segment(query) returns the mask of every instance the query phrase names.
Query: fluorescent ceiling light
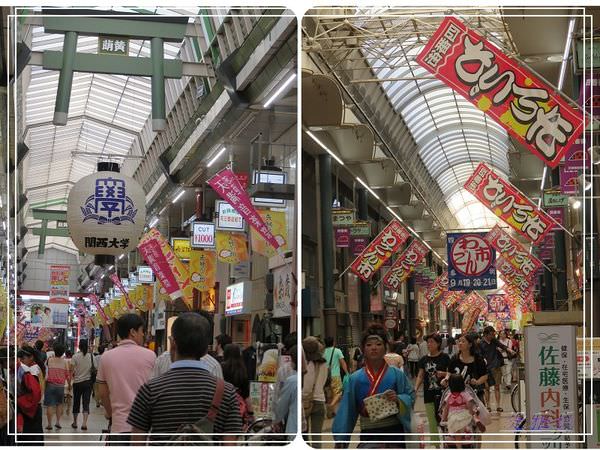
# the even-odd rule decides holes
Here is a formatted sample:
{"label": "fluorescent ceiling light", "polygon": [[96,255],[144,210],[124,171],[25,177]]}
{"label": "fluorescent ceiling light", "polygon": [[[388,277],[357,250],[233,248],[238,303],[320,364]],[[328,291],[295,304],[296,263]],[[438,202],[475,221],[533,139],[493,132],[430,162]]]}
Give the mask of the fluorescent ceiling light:
{"label": "fluorescent ceiling light", "polygon": [[332,156],[340,165],[344,165],[344,162],[331,150],[324,144],[310,131],[309,130],[305,130],[306,134],[322,148]]}
{"label": "fluorescent ceiling light", "polygon": [[114,265],[111,265],[108,269],[109,271],[113,269],[114,267]]}
{"label": "fluorescent ceiling light", "polygon": [[207,165],[207,167],[211,167],[221,155],[225,152],[226,148],[227,147],[222,147],[218,152],[210,161]]}
{"label": "fluorescent ceiling light", "polygon": [[293,82],[296,77],[296,72],[289,77],[279,89],[265,102],[263,106],[264,108],[268,108],[272,102],[282,94],[289,85]]}
{"label": "fluorescent ceiling light", "polygon": [[126,254],[121,254],[118,259],[119,260],[121,260],[125,255]]}
{"label": "fluorescent ceiling light", "polygon": [[379,200],[380,199],[378,195],[360,178],[358,177],[356,177],[357,180],[376,198]]}
{"label": "fluorescent ceiling light", "polygon": [[5,232],[6,230],[6,220],[4,220],[3,223],[3,228]]}
{"label": "fluorescent ceiling light", "polygon": [[101,279],[104,279],[106,275],[107,274],[103,274],[101,277]]}
{"label": "fluorescent ceiling light", "polygon": [[163,207],[161,211],[160,210],[159,215],[162,215],[165,211],[167,207],[166,205],[165,207]]}
{"label": "fluorescent ceiling light", "polygon": [[560,70],[559,78],[557,87],[559,92],[562,90],[566,73],[567,63],[567,59],[570,51],[576,19],[571,17],[569,24],[568,32],[566,41],[561,65]]}
{"label": "fluorescent ceiling light", "polygon": [[149,227],[151,228],[155,226],[159,221],[159,218],[157,217],[155,218],[150,222]]}
{"label": "fluorescent ceiling light", "polygon": [[576,200],[573,204],[573,208],[575,209],[579,209],[581,206],[581,202],[580,200]]}
{"label": "fluorescent ceiling light", "polygon": [[[173,204],[175,203],[184,195],[185,191],[186,190],[182,190],[173,200],[172,202]],[[159,220],[157,219],[156,219],[157,221]]]}

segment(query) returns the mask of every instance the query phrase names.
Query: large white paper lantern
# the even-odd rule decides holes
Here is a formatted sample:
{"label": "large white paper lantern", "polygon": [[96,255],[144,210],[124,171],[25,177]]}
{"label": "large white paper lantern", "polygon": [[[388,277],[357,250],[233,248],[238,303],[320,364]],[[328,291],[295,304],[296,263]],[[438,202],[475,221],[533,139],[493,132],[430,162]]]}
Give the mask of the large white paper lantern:
{"label": "large white paper lantern", "polygon": [[[133,179],[114,171],[101,170],[78,181],[71,189],[68,199],[67,221],[71,238],[78,249],[83,253],[98,255],[119,255],[134,250],[139,242],[146,221],[145,198],[144,192],[140,185]],[[112,166],[100,163],[98,169],[105,169]]]}

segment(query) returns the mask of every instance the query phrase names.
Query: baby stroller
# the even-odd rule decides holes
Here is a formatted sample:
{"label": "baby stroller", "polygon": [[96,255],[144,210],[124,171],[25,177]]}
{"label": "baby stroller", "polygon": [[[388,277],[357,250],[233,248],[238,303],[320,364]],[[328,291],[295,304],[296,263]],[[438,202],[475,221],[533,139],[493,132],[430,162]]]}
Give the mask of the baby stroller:
{"label": "baby stroller", "polygon": [[[481,448],[481,435],[474,415],[471,415],[471,420],[467,422],[457,414],[448,414],[448,421],[440,421],[439,424],[442,434],[441,440],[442,442],[442,448]],[[477,408],[475,414],[477,414],[479,422],[486,426],[491,422],[491,417],[476,393],[470,385],[466,385],[464,391],[469,399],[474,401]],[[439,410],[438,411],[439,417],[443,417],[443,411],[451,394],[450,388],[447,388],[441,395]],[[455,427],[460,423],[461,431],[454,431],[452,434],[449,430],[449,425]],[[463,428],[461,421],[466,423]]]}

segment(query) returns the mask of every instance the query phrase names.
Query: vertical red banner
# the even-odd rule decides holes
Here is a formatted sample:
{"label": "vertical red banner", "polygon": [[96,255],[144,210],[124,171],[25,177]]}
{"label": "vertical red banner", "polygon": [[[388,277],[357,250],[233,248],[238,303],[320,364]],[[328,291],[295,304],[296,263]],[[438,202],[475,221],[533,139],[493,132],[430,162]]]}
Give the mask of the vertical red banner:
{"label": "vertical red banner", "polygon": [[414,239],[404,252],[400,256],[383,278],[383,282],[386,287],[397,290],[401,284],[407,279],[414,270],[417,265],[429,252],[429,248],[422,242],[416,239]]}

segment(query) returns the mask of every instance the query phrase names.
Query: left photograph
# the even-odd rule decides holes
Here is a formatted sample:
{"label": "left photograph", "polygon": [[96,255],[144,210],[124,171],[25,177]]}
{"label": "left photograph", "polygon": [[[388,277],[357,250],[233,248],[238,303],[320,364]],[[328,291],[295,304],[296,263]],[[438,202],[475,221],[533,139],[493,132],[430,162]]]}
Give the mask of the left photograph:
{"label": "left photograph", "polygon": [[179,445],[222,443],[260,445],[289,443],[297,434],[297,178],[297,19],[291,10],[280,8],[228,8],[104,7],[81,9],[2,7],[0,118],[0,214],[1,226],[0,311],[0,445],[117,445],[140,444]]}

